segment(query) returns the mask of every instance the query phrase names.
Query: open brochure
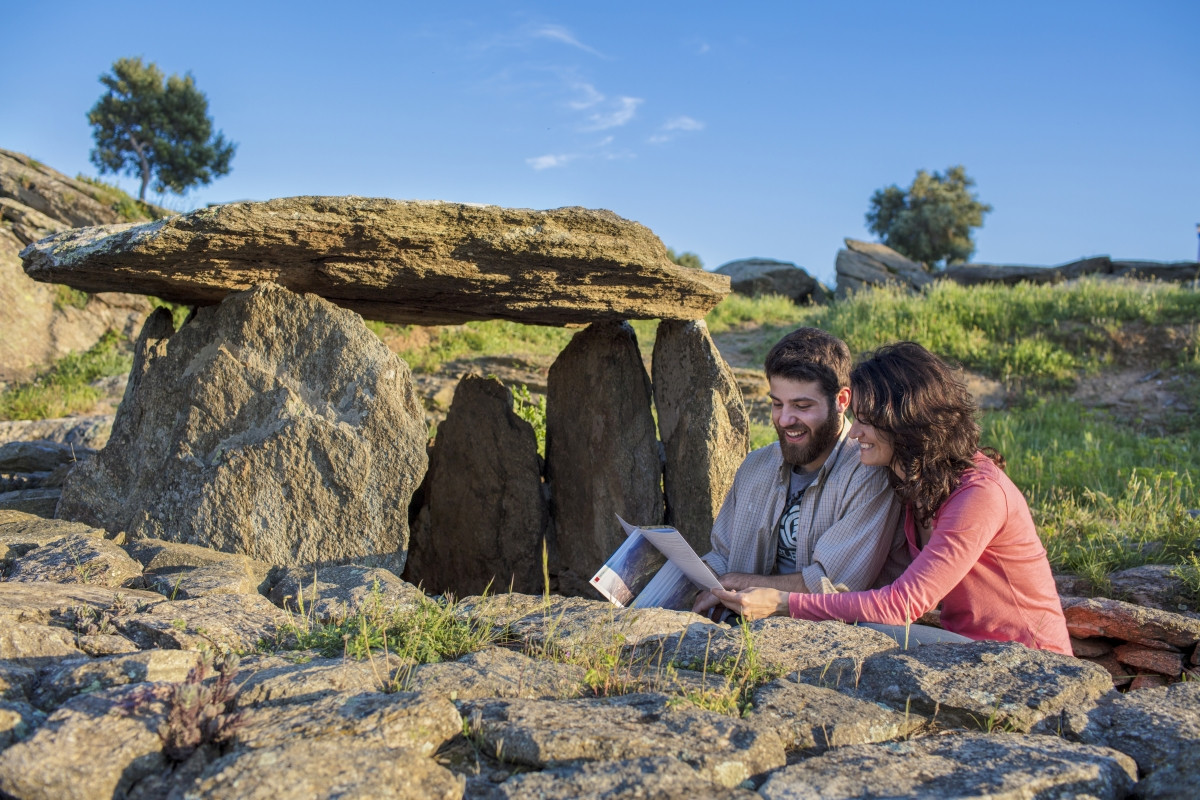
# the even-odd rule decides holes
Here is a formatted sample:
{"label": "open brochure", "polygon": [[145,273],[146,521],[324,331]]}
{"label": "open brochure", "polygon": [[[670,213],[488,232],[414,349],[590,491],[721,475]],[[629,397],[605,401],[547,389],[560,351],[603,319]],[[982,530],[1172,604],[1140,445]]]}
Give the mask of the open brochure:
{"label": "open brochure", "polygon": [[591,585],[617,606],[638,608],[657,607],[689,610],[698,590],[720,588],[717,577],[700,558],[677,530],[668,526],[637,527],[618,518],[628,537],[592,578]]}

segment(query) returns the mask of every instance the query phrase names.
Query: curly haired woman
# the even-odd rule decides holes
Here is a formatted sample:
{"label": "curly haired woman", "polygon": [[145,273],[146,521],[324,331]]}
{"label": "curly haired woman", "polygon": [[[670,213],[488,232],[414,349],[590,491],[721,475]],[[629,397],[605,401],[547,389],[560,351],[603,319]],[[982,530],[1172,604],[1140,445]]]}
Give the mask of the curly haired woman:
{"label": "curly haired woman", "polygon": [[[921,641],[1008,640],[1071,655],[1065,620],[1045,551],[1039,539],[1024,497],[1003,471],[1004,459],[992,449],[980,450],[975,402],[954,370],[917,343],[902,342],[879,349],[855,366],[850,377],[855,421],[848,435],[857,440],[862,463],[890,467],[892,485],[906,508],[904,528],[913,562],[894,583],[877,590],[828,594],[789,593],[767,588],[715,592],[724,605],[751,619],[778,613],[813,620],[834,619],[871,625],[898,638],[909,633]],[[909,628],[909,623],[940,604],[943,630]]]}

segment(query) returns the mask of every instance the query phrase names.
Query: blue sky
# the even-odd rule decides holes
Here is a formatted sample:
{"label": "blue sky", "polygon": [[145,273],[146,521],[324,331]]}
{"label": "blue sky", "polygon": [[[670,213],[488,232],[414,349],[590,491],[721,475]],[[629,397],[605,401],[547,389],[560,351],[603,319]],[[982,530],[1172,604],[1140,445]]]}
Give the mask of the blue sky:
{"label": "blue sky", "polygon": [[[796,262],[829,284],[842,237],[870,238],[862,218],[875,188],[909,184],[916,171],[965,164],[981,199],[995,207],[977,236],[976,262],[1054,264],[1093,254],[1164,260],[1196,258],[1200,180],[1200,2],[799,2],[411,3],[146,3],[44,1],[7,8],[0,62],[0,147],[26,153],[65,173],[95,175],[86,113],[103,91],[98,79],[118,57],[139,55],[170,73],[192,71],[218,128],[239,145],[230,176],[163,203],[179,211],[212,202],[318,193],[433,199],[540,208],[574,205],[605,208],[651,227],[669,246],[698,253],[710,269],[735,258],[762,256]],[[135,179],[106,177],[136,193]]]}

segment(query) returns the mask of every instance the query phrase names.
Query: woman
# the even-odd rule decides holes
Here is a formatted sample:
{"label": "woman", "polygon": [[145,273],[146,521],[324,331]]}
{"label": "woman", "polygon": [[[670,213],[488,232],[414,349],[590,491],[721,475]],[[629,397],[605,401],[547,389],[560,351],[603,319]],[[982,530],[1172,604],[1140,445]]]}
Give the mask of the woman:
{"label": "woman", "polygon": [[767,588],[714,592],[723,604],[751,619],[778,613],[815,621],[826,619],[905,626],[941,603],[942,628],[967,638],[1010,641],[1071,655],[1069,637],[1050,567],[1023,496],[1003,471],[1004,459],[990,448],[980,452],[975,403],[962,381],[948,365],[916,343],[902,342],[876,350],[850,373],[854,422],[848,435],[859,442],[859,456],[863,464],[889,467],[891,483],[905,507],[905,530],[913,563],[894,583],[878,590],[829,594],[789,593]]}

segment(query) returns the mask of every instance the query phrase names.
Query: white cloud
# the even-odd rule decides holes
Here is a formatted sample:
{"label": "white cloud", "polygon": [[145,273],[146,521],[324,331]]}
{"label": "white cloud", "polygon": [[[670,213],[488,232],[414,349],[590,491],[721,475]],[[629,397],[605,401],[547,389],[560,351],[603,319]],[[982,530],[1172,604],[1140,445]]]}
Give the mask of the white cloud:
{"label": "white cloud", "polygon": [[710,45],[706,42],[701,42],[697,50],[697,55],[703,55],[708,53],[711,49]]}
{"label": "white cloud", "polygon": [[661,126],[656,133],[647,138],[647,142],[651,144],[662,144],[670,141],[676,137],[679,132],[690,132],[702,130],[706,127],[704,123],[688,116],[679,116],[669,120]]}
{"label": "white cloud", "polygon": [[526,162],[530,167],[536,171],[563,166],[577,157],[571,154],[548,154],[536,157],[527,158]]}
{"label": "white cloud", "polygon": [[634,118],[637,108],[644,101],[640,98],[623,96],[615,99],[616,107],[610,111],[591,114],[586,125],[583,130],[588,131],[598,131],[623,126]]}
{"label": "white cloud", "polygon": [[581,99],[569,101],[568,106],[573,109],[582,110],[593,107],[605,100],[605,95],[597,91],[592,84],[584,83],[573,83],[571,88],[581,93]]}
{"label": "white cloud", "polygon": [[576,48],[593,55],[604,57],[593,48],[580,42],[568,29],[563,26],[551,24],[546,24],[532,30],[531,34],[536,38],[544,38],[554,40]]}
{"label": "white cloud", "polygon": [[662,126],[662,130],[667,131],[696,131],[703,130],[706,125],[702,122],[687,116],[680,116],[670,120]]}

